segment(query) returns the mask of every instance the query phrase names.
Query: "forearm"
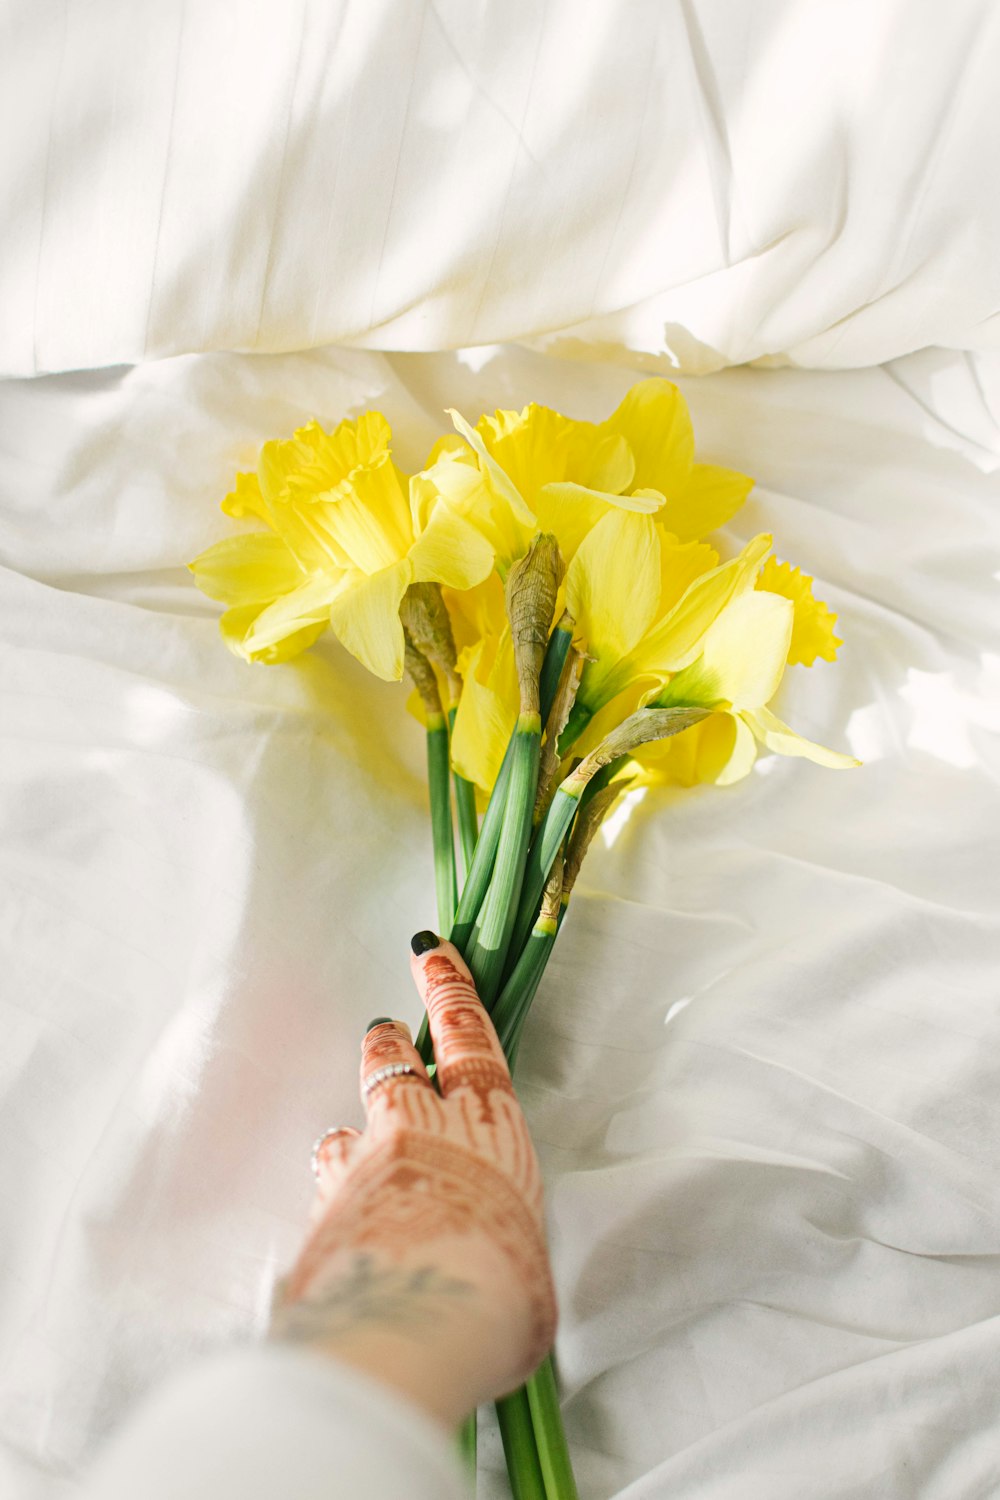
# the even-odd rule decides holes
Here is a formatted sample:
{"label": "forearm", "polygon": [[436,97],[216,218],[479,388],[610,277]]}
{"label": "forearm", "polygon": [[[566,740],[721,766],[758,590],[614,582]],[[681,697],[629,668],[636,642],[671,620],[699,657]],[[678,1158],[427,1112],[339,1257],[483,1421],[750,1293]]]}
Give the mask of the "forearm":
{"label": "forearm", "polygon": [[241,1500],[325,1500],[342,1495],[353,1500],[384,1500],[387,1495],[413,1500],[468,1500],[447,1434],[416,1407],[358,1370],[311,1351],[270,1342],[211,1358],[176,1377],[144,1404],[104,1451],[80,1500],[219,1500],[220,1495],[238,1495]]}

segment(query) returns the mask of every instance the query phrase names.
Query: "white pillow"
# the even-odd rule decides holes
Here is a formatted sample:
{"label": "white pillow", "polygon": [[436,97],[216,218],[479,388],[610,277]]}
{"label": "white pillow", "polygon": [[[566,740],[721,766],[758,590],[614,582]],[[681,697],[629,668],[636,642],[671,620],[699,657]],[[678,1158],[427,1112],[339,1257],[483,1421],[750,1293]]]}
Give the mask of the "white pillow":
{"label": "white pillow", "polygon": [[978,348],[997,343],[1000,301],[997,77],[1000,72],[1000,10],[981,0],[941,7],[922,0],[691,0],[681,5],[623,0],[434,0],[322,4],[96,0],[24,7],[8,0],[0,88],[0,223],[0,372],[18,374],[102,365],[201,349],[288,350],[329,344],[419,350],[540,337],[633,350],[695,370],[763,358],[834,367],[873,363],[931,344]]}

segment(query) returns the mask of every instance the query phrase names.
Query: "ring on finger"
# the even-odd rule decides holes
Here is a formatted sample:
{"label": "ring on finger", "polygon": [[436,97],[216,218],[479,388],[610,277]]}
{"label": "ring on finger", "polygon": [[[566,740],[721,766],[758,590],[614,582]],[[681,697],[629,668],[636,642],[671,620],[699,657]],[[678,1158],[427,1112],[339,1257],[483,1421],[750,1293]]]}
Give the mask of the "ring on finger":
{"label": "ring on finger", "polygon": [[318,1179],[322,1148],[336,1136],[346,1134],[356,1134],[350,1127],[331,1127],[316,1138],[311,1148],[310,1165],[313,1173]]}
{"label": "ring on finger", "polygon": [[366,1102],[373,1091],[386,1082],[396,1077],[407,1075],[419,1076],[415,1067],[408,1063],[402,1062],[383,1066],[377,1069],[370,1074],[363,1080],[361,1088],[363,1098]]}

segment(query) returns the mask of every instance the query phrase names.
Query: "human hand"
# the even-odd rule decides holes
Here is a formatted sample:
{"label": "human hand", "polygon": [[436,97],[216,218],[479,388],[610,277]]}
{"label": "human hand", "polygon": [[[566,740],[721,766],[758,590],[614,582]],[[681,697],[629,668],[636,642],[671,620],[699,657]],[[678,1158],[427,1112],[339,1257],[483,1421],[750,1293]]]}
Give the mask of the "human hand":
{"label": "human hand", "polygon": [[317,1148],[318,1190],[309,1238],[277,1296],[271,1332],[275,1338],[306,1342],[391,1384],[452,1427],[475,1406],[521,1385],[552,1345],[557,1310],[542,1221],[542,1190],[538,1164],[500,1045],[462,957],[452,945],[424,932],[413,940],[412,973],[428,1013],[437,1064],[438,1095],[403,1022],[374,1022],[363,1041],[361,1073],[367,1128],[330,1131]]}

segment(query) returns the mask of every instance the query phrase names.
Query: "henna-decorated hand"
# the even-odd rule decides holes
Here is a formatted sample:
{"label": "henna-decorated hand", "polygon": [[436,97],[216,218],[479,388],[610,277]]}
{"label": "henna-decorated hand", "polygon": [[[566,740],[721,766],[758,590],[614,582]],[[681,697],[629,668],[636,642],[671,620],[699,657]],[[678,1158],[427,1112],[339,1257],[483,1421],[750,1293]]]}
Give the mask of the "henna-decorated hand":
{"label": "henna-decorated hand", "polygon": [[[318,1190],[311,1234],[276,1299],[271,1336],[305,1341],[394,1385],[449,1425],[455,1425],[473,1406],[513,1389],[529,1375],[552,1344],[557,1314],[542,1221],[542,1193],[538,1164],[500,1045],[464,962],[453,945],[422,933],[414,940],[413,975],[427,1009],[437,1064],[436,1092],[403,1022],[376,1022],[364,1038],[361,1073],[367,1125],[363,1132],[346,1129],[327,1135],[318,1151]],[[365,1080],[399,1064],[409,1070],[385,1077],[365,1092]]]}

